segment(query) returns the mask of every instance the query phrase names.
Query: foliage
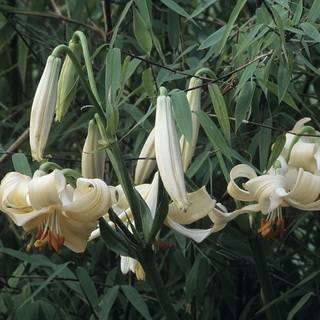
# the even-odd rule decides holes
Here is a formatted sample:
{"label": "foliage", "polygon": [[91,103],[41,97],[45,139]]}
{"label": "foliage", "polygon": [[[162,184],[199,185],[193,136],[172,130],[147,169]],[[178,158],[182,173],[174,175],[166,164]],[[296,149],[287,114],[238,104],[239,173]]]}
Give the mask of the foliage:
{"label": "foliage", "polygon": [[[175,115],[180,132],[188,138],[190,117],[183,104],[189,79],[202,67],[209,67],[214,74],[206,75],[202,93],[202,110],[199,114],[201,130],[193,162],[187,173],[189,180],[199,186],[206,185],[212,196],[229,208],[237,206],[225,192],[231,168],[239,162],[251,164],[261,173],[276,159],[270,152],[273,142],[281,143],[279,136],[291,129],[296,121],[305,116],[311,117],[315,127],[320,128],[319,85],[320,0],[222,1],[218,0],[102,1],[93,0],[35,1],[1,1],[0,10],[0,66],[1,150],[1,175],[14,169],[6,151],[23,153],[30,159],[30,151],[27,136],[32,99],[47,57],[56,45],[68,42],[74,31],[81,30],[87,35],[99,92],[105,105],[106,87],[112,87],[112,96],[119,111],[119,129],[117,133],[129,172],[133,173],[136,159],[144,142],[154,123],[154,106],[159,87],[163,85],[173,91],[176,101]],[[272,241],[256,236],[260,216],[241,216],[220,232],[197,244],[164,227],[159,238],[166,243],[158,248],[157,262],[173,303],[180,316],[189,319],[313,319],[318,317],[319,255],[319,220],[317,215],[289,208],[284,210],[286,229],[284,237]],[[106,249],[101,239],[89,244],[85,254],[74,254],[63,247],[58,254],[45,250],[41,252],[25,252],[26,241],[21,232],[2,214],[0,220],[0,313],[4,318],[23,319],[87,318],[94,319],[161,319],[163,314],[149,284],[121,274],[118,255]],[[79,84],[76,96],[63,121],[53,124],[47,147],[47,157],[64,167],[80,169],[81,155],[88,123],[95,113],[83,88]],[[16,170],[29,170],[20,154],[11,158]],[[115,174],[107,161],[106,180],[110,185],[117,184]],[[116,60],[105,59],[106,51],[118,47]],[[261,296],[261,286],[270,288],[268,296]],[[106,64],[111,72],[104,83]],[[207,223],[197,222],[194,227],[207,227]],[[29,159],[33,172],[38,165]]]}

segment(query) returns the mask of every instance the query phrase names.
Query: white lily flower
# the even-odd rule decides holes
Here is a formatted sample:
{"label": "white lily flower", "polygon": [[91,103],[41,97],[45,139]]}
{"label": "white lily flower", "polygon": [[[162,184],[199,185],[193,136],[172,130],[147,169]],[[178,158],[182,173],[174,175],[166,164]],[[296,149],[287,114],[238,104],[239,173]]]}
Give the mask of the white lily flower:
{"label": "white lily flower", "polygon": [[92,179],[95,178],[103,179],[104,177],[105,163],[106,155],[105,151],[100,149],[101,145],[99,144],[100,136],[97,126],[94,121],[95,120],[90,120],[88,130],[87,136],[85,142],[82,153],[82,159],[81,164],[83,177]]}
{"label": "white lily flower", "polygon": [[155,158],[155,147],[154,143],[155,135],[155,131],[153,128],[143,146],[139,155],[139,159],[137,162],[135,170],[135,175],[134,182],[137,186],[145,182],[149,177],[154,170],[156,166],[156,161],[148,158]]}
{"label": "white lily flower", "polygon": [[36,91],[32,105],[30,121],[30,146],[33,159],[39,161],[43,159],[43,153],[46,145],[50,130],[54,114],[57,96],[57,86],[61,63],[61,59],[53,56],[48,56],[47,62]]}
{"label": "white lily flower", "polygon": [[96,227],[98,218],[104,215],[111,205],[111,199],[109,190],[106,184],[100,179],[92,179],[78,178],[75,189],[66,184],[65,178],[60,170],[55,170],[49,174],[43,175],[36,173],[32,179],[18,173],[10,173],[2,180],[0,190],[0,196],[1,210],[9,215],[18,226],[22,226],[25,231],[34,233],[36,235],[34,246],[41,247],[47,243],[57,251],[62,244],[66,245],[70,249],[75,252],[84,252],[90,234]]}
{"label": "white lily flower", "polygon": [[133,258],[125,256],[121,256],[120,259],[120,263],[121,271],[123,274],[127,274],[130,271],[134,273],[138,281],[139,280],[145,280],[145,273],[143,268],[139,261]]}
{"label": "white lily flower", "polygon": [[[191,162],[195,149],[198,137],[199,130],[200,124],[197,115],[194,113],[200,110],[201,98],[201,87],[187,92],[187,98],[192,115],[191,114],[192,122],[192,140],[190,144],[183,135],[180,139],[180,147],[181,149],[183,168],[185,172],[187,170]],[[202,80],[198,78],[192,77],[189,83],[188,88],[194,88],[202,85]]]}
{"label": "white lily flower", "polygon": [[162,181],[165,188],[171,198],[176,204],[179,209],[187,210],[188,202],[186,194],[186,190],[180,148],[176,129],[172,113],[171,98],[166,96],[159,96],[157,99],[157,105],[155,125],[155,148],[157,164]]}

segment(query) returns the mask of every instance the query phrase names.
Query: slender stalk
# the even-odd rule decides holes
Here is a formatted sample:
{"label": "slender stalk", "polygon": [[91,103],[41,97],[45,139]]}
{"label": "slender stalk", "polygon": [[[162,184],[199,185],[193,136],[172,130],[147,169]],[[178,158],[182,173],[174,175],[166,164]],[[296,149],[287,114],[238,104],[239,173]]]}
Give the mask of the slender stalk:
{"label": "slender stalk", "polygon": [[146,248],[143,252],[140,262],[144,269],[146,276],[147,281],[150,283],[159,300],[162,309],[167,319],[174,320],[178,320],[178,317],[168,295],[168,291],[165,287],[159,272],[156,267],[154,256],[154,254],[151,248]]}
{"label": "slender stalk", "polygon": [[118,142],[114,141],[107,149],[107,153],[111,163],[123,188],[125,194],[132,212],[135,223],[136,228],[140,233],[142,230],[142,222],[141,218],[140,213],[141,208],[140,207],[139,202],[134,189],[123,159]]}
{"label": "slender stalk", "polygon": [[[260,239],[256,237],[249,240],[253,257],[255,262],[255,264],[258,280],[262,289],[262,296],[263,304],[267,304],[272,301],[275,297],[274,291],[268,269],[267,264],[264,253],[264,250]],[[282,319],[278,307],[274,305],[267,309],[266,312],[267,318],[270,320],[278,320]]]}

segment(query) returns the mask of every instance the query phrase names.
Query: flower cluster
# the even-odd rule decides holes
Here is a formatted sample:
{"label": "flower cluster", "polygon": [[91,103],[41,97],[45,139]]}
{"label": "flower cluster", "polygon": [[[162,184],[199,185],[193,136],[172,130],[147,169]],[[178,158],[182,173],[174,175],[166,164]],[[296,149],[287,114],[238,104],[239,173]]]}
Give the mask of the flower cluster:
{"label": "flower cluster", "polygon": [[[286,141],[283,149],[281,153],[271,169],[263,175],[257,176],[256,172],[249,166],[244,164],[240,164],[234,167],[230,173],[230,180],[227,190],[231,197],[237,200],[251,203],[238,210],[231,212],[226,212],[225,208],[219,211],[215,209],[217,215],[220,215],[220,222],[225,225],[229,221],[238,215],[247,212],[261,212],[266,218],[261,220],[261,226],[258,232],[263,236],[274,238],[282,235],[284,231],[284,222],[281,208],[290,206],[301,210],[310,211],[315,211],[320,209],[320,177],[319,173],[320,165],[319,150],[320,144],[318,138],[311,136],[319,134],[314,128],[304,125],[311,120],[308,118],[304,118],[297,122],[291,132],[286,134]],[[241,188],[235,181],[240,178],[248,179]],[[302,135],[308,132],[308,135]]]}

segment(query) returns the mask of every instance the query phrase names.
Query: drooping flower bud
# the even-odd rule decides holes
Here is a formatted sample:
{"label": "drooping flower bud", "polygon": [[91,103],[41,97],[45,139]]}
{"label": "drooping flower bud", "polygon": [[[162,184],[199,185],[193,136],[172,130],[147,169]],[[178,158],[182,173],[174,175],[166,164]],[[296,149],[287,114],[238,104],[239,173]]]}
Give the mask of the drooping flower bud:
{"label": "drooping flower bud", "polygon": [[101,144],[99,144],[100,136],[97,126],[94,120],[91,120],[89,123],[88,131],[82,153],[82,173],[83,177],[91,179],[96,178],[103,179],[104,175],[105,163],[106,155],[104,150],[101,150]]}
{"label": "drooping flower bud", "polygon": [[[181,136],[180,141],[180,147],[181,149],[183,168],[185,172],[189,166],[194,153],[198,137],[199,128],[200,124],[197,116],[195,112],[200,110],[201,96],[201,88],[196,88],[198,89],[191,90],[187,92],[187,101],[188,99],[190,109],[192,113],[191,118],[192,116],[192,139],[191,143],[188,142],[184,135]],[[189,81],[189,89],[200,86],[202,84],[202,80],[194,77]]]}
{"label": "drooping flower bud", "polygon": [[[55,121],[61,121],[63,117],[66,113],[74,98],[76,92],[77,82],[77,74],[76,69],[69,56],[67,55],[62,66],[60,76],[58,82],[57,94],[57,98],[55,110],[56,115],[55,117]],[[74,54],[76,58],[80,59],[81,48],[80,44],[77,43],[72,40],[69,43],[69,48]]]}
{"label": "drooping flower bud", "polygon": [[[162,95],[157,98],[157,106],[155,124],[155,150],[158,169],[165,188],[171,198],[180,210],[186,210],[188,206],[188,203],[184,178],[184,174],[182,164],[181,154],[177,132],[173,118],[172,109],[171,98],[164,95]],[[160,90],[164,91],[162,87]]]}
{"label": "drooping flower bud", "polygon": [[53,118],[57,95],[57,85],[61,64],[61,59],[57,57],[50,55],[47,60],[46,65],[37,88],[32,105],[30,121],[30,144],[32,156],[33,159],[39,161],[43,159],[43,154],[49,134]]}
{"label": "drooping flower bud", "polygon": [[155,149],[154,144],[155,130],[153,129],[150,133],[140,153],[138,162],[137,163],[135,171],[135,177],[134,181],[136,185],[142,184],[143,183],[147,180],[156,166],[156,161],[149,158],[154,158],[155,156]]}

